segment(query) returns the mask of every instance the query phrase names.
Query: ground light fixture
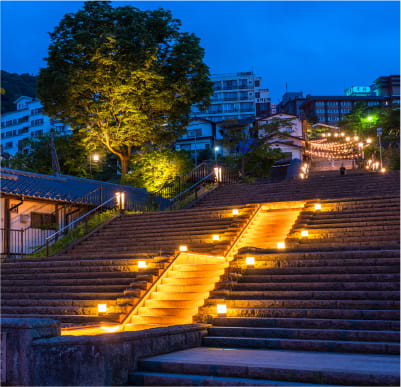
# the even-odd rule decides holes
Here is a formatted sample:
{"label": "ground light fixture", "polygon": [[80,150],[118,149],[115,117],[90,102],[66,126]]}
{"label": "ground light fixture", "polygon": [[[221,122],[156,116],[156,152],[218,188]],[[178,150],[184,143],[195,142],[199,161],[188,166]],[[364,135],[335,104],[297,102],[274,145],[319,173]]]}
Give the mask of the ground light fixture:
{"label": "ground light fixture", "polygon": [[188,251],[188,247],[185,245],[180,245],[179,247],[179,251],[184,252]]}
{"label": "ground light fixture", "polygon": [[359,139],[359,137],[358,136],[354,136],[354,141],[358,141]]}
{"label": "ground light fixture", "polygon": [[351,139],[351,138],[347,136],[345,139],[348,143]]}
{"label": "ground light fixture", "polygon": [[232,211],[232,215],[238,215],[239,214],[239,210],[237,209],[233,209]]}
{"label": "ground light fixture", "polygon": [[322,207],[320,203],[316,203],[314,207],[316,211],[317,210],[321,210]]}
{"label": "ground light fixture", "polygon": [[381,168],[381,172],[383,173],[387,171],[386,170],[385,168]]}
{"label": "ground light fixture", "polygon": [[107,311],[107,304],[98,304],[97,307],[98,313],[106,313]]}
{"label": "ground light fixture", "polygon": [[372,143],[372,139],[368,138],[366,140],[367,144],[371,144]]}
{"label": "ground light fixture", "polygon": [[301,232],[301,236],[304,237],[308,237],[308,230],[302,230]]}
{"label": "ground light fixture", "polygon": [[227,312],[227,308],[226,304],[217,304],[217,313],[220,314],[226,314]]}
{"label": "ground light fixture", "polygon": [[299,175],[300,178],[303,179],[305,178],[305,174],[301,172]]}
{"label": "ground light fixture", "polygon": [[212,240],[216,241],[220,240],[220,236],[216,234],[215,234],[213,235],[212,236]]}
{"label": "ground light fixture", "polygon": [[255,258],[253,257],[246,257],[246,264],[249,265],[254,265],[255,263]]}
{"label": "ground light fixture", "polygon": [[285,247],[285,242],[278,242],[277,244],[277,248],[280,249],[285,249],[286,245]]}
{"label": "ground light fixture", "polygon": [[146,268],[147,266],[147,265],[146,261],[138,261],[137,265],[139,269],[142,268]]}

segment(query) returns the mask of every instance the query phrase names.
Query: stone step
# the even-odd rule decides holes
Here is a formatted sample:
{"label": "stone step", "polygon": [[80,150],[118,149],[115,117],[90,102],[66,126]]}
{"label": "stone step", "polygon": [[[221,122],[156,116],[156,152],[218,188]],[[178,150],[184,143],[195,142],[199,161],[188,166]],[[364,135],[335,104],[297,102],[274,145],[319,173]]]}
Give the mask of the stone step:
{"label": "stone step", "polygon": [[[5,315],[9,314],[22,315],[40,314],[45,315],[83,315],[98,316],[98,312],[97,307],[73,306],[20,306],[17,308],[14,306],[9,306],[1,305],[1,313]],[[116,307],[110,306],[113,310],[113,312],[121,312],[120,308]]]}
{"label": "stone step", "polygon": [[203,305],[205,299],[201,298],[197,300],[181,300],[173,299],[169,300],[149,299],[145,301],[145,305],[146,307],[157,308],[197,308],[202,305]]}
{"label": "stone step", "polygon": [[[80,292],[76,293],[72,292],[28,292],[18,293],[13,291],[11,292],[2,291],[1,297],[3,301],[7,299],[11,300],[14,299],[24,300],[53,299],[74,299],[78,300],[83,299],[83,300],[88,299],[98,300],[105,299],[115,299],[121,296],[122,292],[108,292],[102,291],[96,292]],[[146,290],[138,289],[134,291],[130,292],[136,295],[136,297],[140,297]]]}
{"label": "stone step", "polygon": [[263,349],[307,351],[336,352],[358,353],[385,354],[397,355],[400,351],[400,347],[399,343],[387,342],[370,342],[354,341],[332,340],[311,340],[276,338],[239,338],[207,336],[203,338],[203,345],[207,346],[225,348],[252,348]]}
{"label": "stone step", "polygon": [[[300,319],[305,318],[328,319],[370,320],[377,320],[381,319],[390,320],[399,320],[399,311],[395,310],[383,310],[343,309],[322,309],[302,308],[298,309],[294,308],[228,308],[226,315],[229,317],[245,317],[268,318],[296,318]],[[214,313],[217,314],[216,309],[214,308],[210,308]],[[207,313],[208,309],[209,308],[205,307]]]}
{"label": "stone step", "polygon": [[157,292],[165,293],[165,294],[182,292],[183,293],[202,292],[207,292],[213,289],[215,284],[211,284],[207,283],[208,284],[197,285],[185,284],[177,285],[173,285],[165,284],[157,285]]}
{"label": "stone step", "polygon": [[47,293],[58,292],[62,293],[67,292],[76,293],[74,292],[91,293],[102,293],[106,291],[109,292],[119,292],[121,293],[129,287],[138,290],[147,288],[148,283],[144,283],[142,284],[135,284],[135,288],[131,286],[125,285],[107,285],[107,287],[103,286],[92,285],[82,286],[77,285],[63,286],[60,285],[56,286],[36,285],[38,286],[14,286],[12,289],[14,293]]}
{"label": "stone step", "polygon": [[[52,315],[40,314],[24,314],[22,318],[49,318],[58,321],[62,323],[79,324],[85,324],[90,325],[94,323],[113,322],[119,322],[119,316],[113,315],[96,316],[90,315],[68,315],[64,314],[60,315],[50,314]],[[2,318],[21,318],[20,314],[9,313],[7,314],[2,314]]]}
{"label": "stone step", "polygon": [[[104,278],[72,278],[50,279],[46,279],[46,287],[53,286],[99,286],[124,286],[128,287],[131,283],[136,284],[133,286],[138,286],[143,287],[148,281],[139,280],[134,277],[136,276],[129,277],[125,276],[127,277],[119,278],[108,277]],[[17,286],[43,286],[43,278],[36,278],[32,279],[14,279],[10,280],[6,279],[2,279],[2,283],[1,284],[2,288],[12,287]]]}
{"label": "stone step", "polygon": [[375,331],[365,330],[346,330],[324,329],[311,329],[283,328],[260,328],[238,327],[217,327],[213,326],[208,328],[208,336],[217,337],[228,337],[232,338],[236,337],[265,338],[275,338],[298,339],[306,340],[310,339],[315,340],[334,340],[349,341],[394,342],[399,343],[400,339],[400,335],[399,332],[379,330]]}
{"label": "stone step", "polygon": [[172,278],[168,277],[162,279],[161,284],[170,285],[177,285],[175,286],[184,285],[189,283],[192,285],[203,285],[205,282],[206,277],[210,282],[216,283],[219,279],[220,277],[218,274],[217,276],[213,275],[214,276],[202,277],[186,277]]}
{"label": "stone step", "polygon": [[[134,372],[129,377],[129,382],[131,386],[288,386],[287,382],[271,380],[261,380],[245,378],[225,377],[208,376],[204,375],[167,373],[155,372]],[[315,384],[291,382],[291,386],[319,386]],[[330,386],[326,384],[327,387]]]}
{"label": "stone step", "polygon": [[395,272],[375,274],[371,273],[360,273],[350,274],[345,270],[340,279],[338,274],[327,273],[309,274],[295,274],[281,273],[258,275],[243,274],[239,279],[239,285],[243,283],[250,284],[267,284],[271,282],[328,282],[335,281],[340,283],[352,281],[354,282],[387,281],[391,282],[394,281],[399,281],[400,277],[399,272],[395,273]]}
{"label": "stone step", "polygon": [[[233,349],[206,347],[198,347],[140,360],[138,366],[140,373],[137,379],[135,372],[131,375],[129,381],[130,385],[224,385],[228,386],[255,385],[265,382],[271,385],[295,386],[299,383],[306,383],[310,386],[319,385],[343,385],[347,386],[364,385],[399,385],[398,359],[394,356],[384,357],[380,355],[324,353],[307,352],[303,351],[297,352],[271,350]],[[163,373],[163,376],[148,380],[143,376],[143,372],[150,373]],[[166,374],[172,376],[172,380],[162,378]],[[368,363],[372,364],[369,371],[365,368]],[[187,378],[182,379],[182,374],[190,379],[190,383]],[[200,380],[198,376],[208,377]],[[252,377],[252,383],[247,381]],[[243,377],[247,382],[242,383]]]}
{"label": "stone step", "polygon": [[352,330],[386,330],[399,332],[400,326],[400,321],[378,319],[380,320],[360,320],[338,319],[322,319],[304,318],[300,319],[288,318],[272,318],[232,317],[214,317],[212,320],[213,326],[236,327],[247,327],[270,328],[283,328],[306,329],[329,329]]}
{"label": "stone step", "polygon": [[[2,299],[2,306],[12,306],[17,307],[24,306],[51,307],[56,306],[67,307],[86,307],[97,308],[97,304],[106,304],[110,306],[117,306],[119,303],[117,297],[112,298],[85,299],[63,298],[55,298],[51,299],[47,298],[37,299]],[[134,299],[130,299],[131,302]]]}
{"label": "stone step", "polygon": [[[311,299],[305,300],[273,300],[269,299],[255,300],[250,299],[248,300],[235,299],[224,301],[228,308],[295,308],[330,309],[360,309],[383,310],[387,309],[392,310],[399,310],[400,300],[321,300],[315,300]],[[220,300],[209,299],[207,304],[204,308],[220,303]]]}
{"label": "stone step", "polygon": [[250,291],[237,291],[233,292],[220,290],[211,291],[211,298],[243,299],[302,299],[306,300],[310,299],[321,300],[358,300],[362,299],[387,300],[395,300],[399,299],[399,291],[350,291],[306,291],[262,291],[258,290]]}
{"label": "stone step", "polygon": [[177,316],[173,315],[169,316],[167,315],[160,317],[161,316],[145,315],[136,315],[131,317],[131,324],[159,324],[161,323],[166,326],[174,325],[187,324],[192,324],[192,315],[188,316]]}
{"label": "stone step", "polygon": [[181,301],[189,300],[187,301],[194,300],[203,300],[209,296],[209,292],[208,291],[204,292],[167,292],[169,293],[164,292],[160,292],[156,291],[157,292],[152,292],[150,296],[150,299],[155,300],[165,300],[170,301],[173,299],[178,301],[183,300]]}

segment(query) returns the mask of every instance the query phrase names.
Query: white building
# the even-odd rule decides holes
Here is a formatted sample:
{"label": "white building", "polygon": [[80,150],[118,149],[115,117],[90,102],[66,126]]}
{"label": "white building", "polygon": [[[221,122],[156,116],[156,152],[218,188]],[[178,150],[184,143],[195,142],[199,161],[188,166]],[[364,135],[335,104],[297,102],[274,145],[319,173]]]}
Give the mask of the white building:
{"label": "white building", "polygon": [[262,89],[262,78],[254,75],[253,72],[239,72],[241,73],[229,74],[212,75],[211,79],[214,84],[214,93],[211,100],[211,104],[207,111],[201,111],[196,104],[193,106],[191,116],[202,118],[215,122],[219,122],[225,120],[236,120],[249,117],[266,116],[270,114],[270,101],[268,89]]}
{"label": "white building", "polygon": [[257,120],[258,132],[259,138],[265,137],[267,134],[265,130],[261,126],[279,121],[282,121],[279,128],[279,133],[266,137],[266,141],[272,149],[279,148],[287,157],[287,159],[298,159],[302,161],[305,148],[304,129],[304,122],[297,116],[284,113],[279,113],[271,116],[262,118]]}
{"label": "white building", "polygon": [[24,146],[24,140],[34,137],[45,135],[52,129],[57,133],[67,133],[70,131],[69,127],[57,121],[51,119],[43,113],[42,105],[39,100],[31,97],[21,96],[15,102],[17,110],[3,114],[1,118],[1,151],[2,155],[7,154],[12,156],[19,152],[29,152],[28,148]]}

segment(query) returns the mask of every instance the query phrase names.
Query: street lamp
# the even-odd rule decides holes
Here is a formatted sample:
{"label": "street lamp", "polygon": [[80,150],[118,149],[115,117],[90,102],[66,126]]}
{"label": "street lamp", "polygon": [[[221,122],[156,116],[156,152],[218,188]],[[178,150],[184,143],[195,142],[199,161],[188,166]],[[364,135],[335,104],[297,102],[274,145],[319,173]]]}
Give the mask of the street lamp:
{"label": "street lamp", "polygon": [[379,138],[379,144],[380,160],[380,169],[384,168],[383,167],[382,162],[382,157],[381,140],[382,132],[382,128],[377,128],[377,135]]}
{"label": "street lamp", "polygon": [[90,174],[92,177],[92,160],[94,163],[98,163],[100,161],[100,157],[99,154],[96,153],[89,156],[89,158],[90,164],[89,162],[90,170]]}

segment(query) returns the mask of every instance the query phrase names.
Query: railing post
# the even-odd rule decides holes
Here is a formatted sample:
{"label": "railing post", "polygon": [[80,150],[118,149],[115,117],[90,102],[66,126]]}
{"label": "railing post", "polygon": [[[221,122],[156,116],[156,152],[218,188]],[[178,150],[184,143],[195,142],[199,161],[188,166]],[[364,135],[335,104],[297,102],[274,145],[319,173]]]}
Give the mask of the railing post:
{"label": "railing post", "polygon": [[22,229],[20,230],[20,234],[21,250],[20,248],[21,258],[24,253],[24,229]]}
{"label": "railing post", "polygon": [[46,239],[46,257],[50,256],[49,255],[49,242],[47,238]]}

